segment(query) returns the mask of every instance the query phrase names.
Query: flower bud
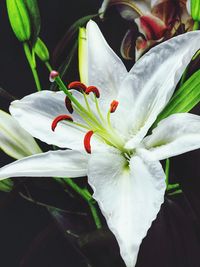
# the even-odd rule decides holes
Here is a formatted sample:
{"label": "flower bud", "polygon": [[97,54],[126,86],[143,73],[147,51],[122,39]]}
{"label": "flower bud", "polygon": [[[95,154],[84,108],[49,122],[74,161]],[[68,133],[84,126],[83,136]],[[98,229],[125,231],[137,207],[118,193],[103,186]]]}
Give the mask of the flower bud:
{"label": "flower bud", "polygon": [[8,15],[11,26],[14,33],[18,39],[18,40],[22,42],[31,41],[32,44],[34,44],[36,40],[40,30],[40,16],[38,7],[37,2],[37,0],[6,0]]}
{"label": "flower bud", "polygon": [[43,41],[39,38],[38,37],[34,47],[34,50],[36,54],[40,59],[41,61],[45,62],[49,61],[49,53],[48,49]]}
{"label": "flower bud", "polygon": [[29,40],[31,35],[31,29],[30,20],[27,8],[22,0],[6,0],[8,14],[10,22],[12,29],[19,41],[23,42]]}

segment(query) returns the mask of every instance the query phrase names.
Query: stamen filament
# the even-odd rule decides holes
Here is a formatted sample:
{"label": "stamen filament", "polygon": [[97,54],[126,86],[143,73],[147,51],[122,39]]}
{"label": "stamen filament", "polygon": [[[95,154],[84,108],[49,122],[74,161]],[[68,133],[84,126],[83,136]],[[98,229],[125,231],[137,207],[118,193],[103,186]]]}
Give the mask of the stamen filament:
{"label": "stamen filament", "polygon": [[105,122],[105,120],[103,116],[99,107],[98,101],[96,96],[94,94],[94,98],[97,111],[102,121]]}

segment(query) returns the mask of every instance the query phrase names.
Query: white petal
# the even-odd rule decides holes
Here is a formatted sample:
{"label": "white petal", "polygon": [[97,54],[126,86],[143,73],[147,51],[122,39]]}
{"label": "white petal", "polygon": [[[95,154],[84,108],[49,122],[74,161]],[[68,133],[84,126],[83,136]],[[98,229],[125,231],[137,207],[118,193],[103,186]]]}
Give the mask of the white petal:
{"label": "white petal", "polygon": [[[10,112],[19,123],[25,129],[33,136],[51,145],[52,144],[61,147],[65,148],[78,149],[83,149],[83,141],[84,135],[86,131],[79,127],[74,126],[69,122],[64,121],[59,123],[54,132],[51,129],[51,125],[54,118],[59,115],[64,114],[68,114],[64,101],[65,97],[64,93],[60,92],[43,91],[41,92],[32,94],[25,97],[21,100],[12,102],[10,108]],[[83,122],[75,112],[71,115],[74,119],[74,121]]]}
{"label": "white petal", "polygon": [[107,106],[107,111],[110,103],[115,98],[118,92],[121,83],[127,73],[127,71],[124,65],[121,60],[114,52],[109,46],[105,40],[101,32],[95,22],[91,21],[87,24],[87,32],[88,54],[88,85],[93,85],[97,87],[100,91],[101,96],[99,100],[102,104]]}
{"label": "white petal", "polygon": [[35,155],[18,160],[1,168],[0,171],[0,179],[12,177],[71,177],[81,177],[86,175],[88,157],[85,153],[81,153],[77,151],[69,150],[52,151]]}
{"label": "white petal", "polygon": [[[173,38],[153,48],[140,59],[133,67],[123,85],[126,91],[132,91],[132,96],[129,100],[132,104],[132,109],[130,112],[130,117],[126,119],[133,126],[132,133],[133,138],[126,144],[126,148],[134,148],[146,134],[148,130],[155,120],[157,116],[169,101],[180,78],[184,70],[190,61],[195,52],[200,48],[200,31],[196,31],[183,34]],[[121,91],[119,97],[124,98]],[[130,103],[126,105],[130,105]]]}
{"label": "white petal", "polygon": [[151,150],[152,156],[158,160],[161,160],[200,148],[200,116],[195,115],[187,113],[176,114],[172,115],[165,119],[160,122],[151,135],[146,137],[143,142],[146,148]]}
{"label": "white petal", "polygon": [[115,150],[111,150],[92,154],[89,161],[88,172],[88,176],[89,182],[94,191],[93,197],[97,200],[111,230],[114,234],[119,244],[121,255],[126,264],[127,267],[134,267],[137,259],[137,256],[142,239],[146,236],[147,232],[150,227],[152,222],[156,217],[164,198],[165,186],[165,175],[159,162],[150,161],[148,157],[144,155],[145,159],[135,155],[130,161],[130,168],[128,168],[126,160]]}
{"label": "white petal", "polygon": [[0,111],[0,147],[5,153],[14,158],[17,159],[32,155],[34,154],[41,153],[41,150],[31,135],[25,131],[11,115],[1,110]]}

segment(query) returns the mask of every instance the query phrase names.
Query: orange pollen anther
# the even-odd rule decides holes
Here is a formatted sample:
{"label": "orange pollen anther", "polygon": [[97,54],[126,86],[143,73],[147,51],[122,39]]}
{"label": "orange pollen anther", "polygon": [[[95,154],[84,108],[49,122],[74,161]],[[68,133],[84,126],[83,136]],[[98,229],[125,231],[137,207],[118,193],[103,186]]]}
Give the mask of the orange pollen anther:
{"label": "orange pollen anther", "polygon": [[68,89],[73,89],[81,92],[84,91],[85,92],[87,88],[84,84],[78,81],[73,81],[75,82],[71,82],[68,86]]}
{"label": "orange pollen anther", "polygon": [[90,142],[91,138],[94,133],[92,130],[90,131],[88,131],[85,136],[84,139],[84,146],[87,153],[91,154],[91,147]]}
{"label": "orange pollen anther", "polygon": [[111,113],[115,112],[118,106],[119,102],[115,100],[113,100],[110,105],[110,111]]}
{"label": "orange pollen anther", "polygon": [[73,109],[71,101],[67,95],[65,98],[65,105],[68,111],[72,114],[73,113]]}
{"label": "orange pollen anther", "polygon": [[73,120],[71,116],[67,115],[60,115],[56,117],[53,121],[51,127],[52,131],[54,131],[57,126],[58,122],[65,120],[67,120],[73,122]]}
{"label": "orange pollen anther", "polygon": [[90,94],[88,93],[93,92],[98,99],[100,97],[100,93],[97,87],[93,86],[89,86],[89,88],[88,86],[85,92],[86,94]]}
{"label": "orange pollen anther", "polygon": [[55,78],[59,76],[59,73],[57,71],[53,70],[50,72],[49,78],[50,82],[54,82]]}

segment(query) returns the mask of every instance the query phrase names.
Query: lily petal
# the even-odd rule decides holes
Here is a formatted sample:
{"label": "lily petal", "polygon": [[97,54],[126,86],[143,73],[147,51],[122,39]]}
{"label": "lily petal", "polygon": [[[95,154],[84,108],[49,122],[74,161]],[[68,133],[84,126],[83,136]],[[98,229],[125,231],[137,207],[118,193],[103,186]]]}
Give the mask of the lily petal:
{"label": "lily petal", "polygon": [[[126,94],[120,91],[119,95],[119,99],[124,97],[128,100],[127,105],[132,106],[132,110],[130,112],[130,118],[128,119],[130,126],[133,125],[132,130],[132,137],[126,144],[126,148],[130,149],[135,147],[146,134],[148,130],[156,119],[158,115],[168,102],[171,97],[178,82],[184,70],[190,61],[195,52],[200,48],[200,31],[195,31],[180,35],[158,45],[145,54],[133,67],[129,73],[126,80],[124,82],[123,87],[126,88]],[[130,97],[126,96],[130,93]]]}
{"label": "lily petal", "polygon": [[12,157],[16,159],[18,159],[35,154],[40,153],[41,153],[41,150],[37,144],[32,136],[22,128],[21,127],[15,119],[9,114],[1,110],[0,111],[0,148],[7,154]]}
{"label": "lily petal", "polygon": [[187,113],[176,114],[172,115],[165,119],[160,122],[151,135],[146,137],[143,142],[146,148],[150,149],[152,156],[158,160],[161,160],[200,148],[200,116],[195,115]]}
{"label": "lily petal", "polygon": [[[68,112],[65,106],[65,94],[61,92],[42,91],[42,92],[32,94],[27,96],[20,100],[12,102],[10,107],[10,111],[13,117],[19,122],[22,127],[26,130],[33,136],[51,145],[52,144],[60,147],[67,148],[76,149],[78,150],[83,149],[83,139],[86,132],[85,130],[72,124],[72,123],[63,121],[59,123],[54,133],[51,130],[51,125],[54,118],[59,115],[63,114],[67,114]],[[74,112],[72,116],[76,122],[82,122],[81,118]]]}
{"label": "lily petal", "polygon": [[86,29],[87,33],[88,53],[88,85],[93,85],[97,87],[100,91],[101,98],[100,96],[99,102],[106,106],[107,110],[108,110],[110,102],[115,98],[118,92],[121,83],[127,73],[127,71],[122,61],[109,46],[103,36],[101,32],[95,22],[89,21]]}
{"label": "lily petal", "polygon": [[165,175],[159,162],[150,160],[145,154],[143,158],[135,155],[130,161],[129,168],[125,159],[115,150],[109,150],[101,152],[92,154],[89,161],[88,176],[89,182],[94,191],[93,197],[97,200],[102,211],[107,221],[109,227],[114,234],[119,244],[121,255],[126,264],[127,267],[134,267],[136,263],[138,251],[143,238],[146,236],[147,232],[150,227],[152,222],[156,217],[164,198],[165,187],[165,183],[164,179]]}
{"label": "lily petal", "polygon": [[1,168],[0,171],[0,180],[11,177],[81,177],[86,175],[88,157],[85,153],[81,153],[77,151],[69,150],[52,151],[35,155],[18,160]]}

